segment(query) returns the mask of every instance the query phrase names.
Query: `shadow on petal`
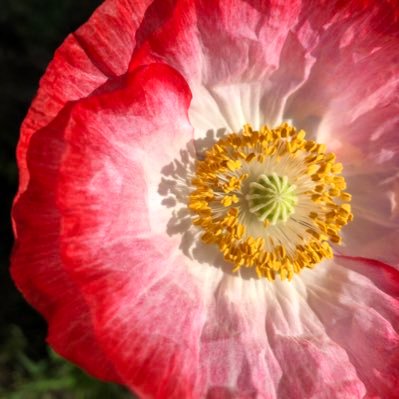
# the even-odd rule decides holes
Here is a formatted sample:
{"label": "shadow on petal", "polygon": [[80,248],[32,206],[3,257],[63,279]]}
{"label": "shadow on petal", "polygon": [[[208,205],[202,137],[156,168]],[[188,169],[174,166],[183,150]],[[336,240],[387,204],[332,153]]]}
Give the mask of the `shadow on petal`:
{"label": "shadow on petal", "polygon": [[237,277],[246,279],[257,278],[255,271],[252,269],[241,268],[238,272],[232,273],[232,264],[226,261],[216,245],[205,244],[201,239],[202,230],[192,224],[195,214],[187,207],[188,197],[193,189],[191,181],[195,174],[195,167],[196,161],[202,159],[205,151],[215,144],[226,132],[226,129],[222,129],[208,130],[205,137],[189,141],[186,145],[184,149],[180,150],[179,158],[174,159],[172,162],[162,168],[162,178],[158,188],[158,192],[163,198],[162,205],[170,209],[171,213],[171,217],[167,225],[167,233],[170,237],[174,236],[180,238],[179,250],[188,258],[201,264],[222,269],[224,273]]}

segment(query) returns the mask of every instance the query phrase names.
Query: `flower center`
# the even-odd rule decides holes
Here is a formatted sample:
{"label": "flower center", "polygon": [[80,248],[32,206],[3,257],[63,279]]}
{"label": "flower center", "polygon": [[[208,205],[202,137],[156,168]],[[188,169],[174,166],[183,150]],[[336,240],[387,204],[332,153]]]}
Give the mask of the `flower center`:
{"label": "flower center", "polygon": [[305,267],[312,268],[324,259],[334,257],[330,243],[341,244],[339,233],[342,227],[353,219],[349,202],[351,195],[343,191],[346,187],[345,179],[341,176],[342,164],[335,162],[335,154],[327,153],[325,145],[305,139],[305,133],[285,124],[273,129],[263,126],[256,132],[247,124],[240,134],[232,133],[221,139],[206,152],[203,160],[197,161],[195,176],[192,180],[193,189],[189,197],[188,206],[196,216],[192,222],[202,229],[201,239],[206,243],[217,245],[227,261],[233,264],[233,272],[245,268],[253,268],[259,276],[273,281],[278,274],[282,279],[290,279]]}
{"label": "flower center", "polygon": [[246,197],[249,202],[249,210],[258,217],[260,221],[269,220],[273,226],[274,225],[279,222],[286,222],[290,216],[294,213],[297,201],[297,197],[295,193],[296,186],[288,182],[287,176],[278,176],[274,173],[271,175],[267,176],[263,174],[259,176],[258,181],[249,183],[249,193]]}

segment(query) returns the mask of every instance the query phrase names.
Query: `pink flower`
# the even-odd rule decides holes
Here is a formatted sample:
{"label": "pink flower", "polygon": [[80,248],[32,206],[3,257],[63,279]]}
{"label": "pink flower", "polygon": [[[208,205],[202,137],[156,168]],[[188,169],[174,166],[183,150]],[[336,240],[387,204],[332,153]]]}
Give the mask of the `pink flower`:
{"label": "pink flower", "polygon": [[22,127],[18,153],[20,185],[13,212],[16,243],[12,261],[13,278],[27,299],[49,322],[48,342],[55,350],[99,378],[124,384],[143,398],[396,398],[399,391],[399,308],[398,169],[399,162],[398,115],[399,51],[398,7],[395,2],[383,1],[176,0],[164,1],[107,0],[85,25],[66,39],[49,66]]}

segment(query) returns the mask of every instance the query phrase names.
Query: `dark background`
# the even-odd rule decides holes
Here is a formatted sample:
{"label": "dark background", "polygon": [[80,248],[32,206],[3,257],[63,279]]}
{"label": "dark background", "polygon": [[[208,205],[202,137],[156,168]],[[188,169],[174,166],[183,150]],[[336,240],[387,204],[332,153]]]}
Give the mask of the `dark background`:
{"label": "dark background", "polygon": [[38,87],[39,80],[56,49],[71,31],[75,30],[88,19],[101,0],[0,0],[0,194],[0,371],[0,399],[78,399],[125,398],[130,396],[117,385],[105,384],[91,378],[76,367],[57,356],[45,343],[46,325],[42,318],[24,300],[11,281],[8,268],[13,239],[10,221],[10,213],[13,197],[17,189],[18,179],[15,157],[15,150],[19,135],[19,128]]}

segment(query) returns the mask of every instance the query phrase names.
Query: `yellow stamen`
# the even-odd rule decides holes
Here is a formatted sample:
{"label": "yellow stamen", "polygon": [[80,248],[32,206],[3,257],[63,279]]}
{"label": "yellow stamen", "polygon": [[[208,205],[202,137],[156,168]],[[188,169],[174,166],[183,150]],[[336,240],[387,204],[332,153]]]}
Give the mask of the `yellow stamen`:
{"label": "yellow stamen", "polygon": [[257,132],[249,125],[244,126],[242,132],[229,134],[220,140],[206,152],[205,157],[196,163],[196,176],[191,180],[194,188],[189,197],[188,206],[196,216],[192,222],[203,230],[202,239],[205,243],[217,245],[227,261],[233,264],[233,271],[239,271],[242,267],[253,268],[257,276],[273,280],[278,274],[281,279],[291,279],[305,267],[312,268],[324,259],[333,258],[333,253],[329,242],[339,244],[342,240],[339,234],[342,227],[354,218],[350,206],[351,195],[345,192],[346,182],[341,174],[343,165],[335,162],[335,154],[326,152],[326,146],[313,141],[307,141],[303,130],[298,131],[287,123],[273,129],[263,126]]}

